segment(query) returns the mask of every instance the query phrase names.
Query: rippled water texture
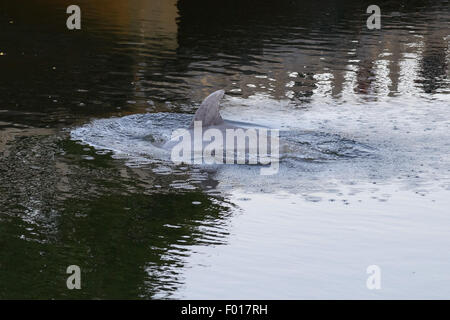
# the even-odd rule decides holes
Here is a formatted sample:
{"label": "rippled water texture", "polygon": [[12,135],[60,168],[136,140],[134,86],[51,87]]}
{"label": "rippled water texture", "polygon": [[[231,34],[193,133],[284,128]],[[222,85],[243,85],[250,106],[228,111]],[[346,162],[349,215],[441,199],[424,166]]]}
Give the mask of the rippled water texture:
{"label": "rippled water texture", "polygon": [[[194,0],[77,1],[82,11],[82,30],[69,32],[66,27],[68,1],[29,1],[25,4],[7,0],[0,3],[0,298],[289,298],[449,298],[450,272],[450,214],[450,7],[448,1],[379,1],[382,13],[381,30],[366,29],[366,9],[371,3],[352,1],[279,1],[270,5],[251,0],[218,2]],[[160,146],[175,129],[187,127],[203,98],[217,89],[225,89],[220,112],[226,120],[279,129],[283,147],[278,174],[262,177],[257,165],[175,165]],[[66,289],[66,268],[74,263],[82,269],[82,290]],[[376,265],[382,269],[382,290],[367,290],[367,266]]]}

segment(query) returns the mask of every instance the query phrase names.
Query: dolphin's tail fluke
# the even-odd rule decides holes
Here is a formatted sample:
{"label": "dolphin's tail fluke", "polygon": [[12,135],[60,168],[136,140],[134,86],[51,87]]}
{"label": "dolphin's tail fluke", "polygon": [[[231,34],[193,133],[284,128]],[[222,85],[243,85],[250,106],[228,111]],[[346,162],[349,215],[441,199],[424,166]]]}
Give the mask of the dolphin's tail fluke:
{"label": "dolphin's tail fluke", "polygon": [[201,121],[203,127],[205,127],[223,124],[225,122],[220,115],[219,110],[219,103],[224,94],[224,90],[218,90],[206,97],[195,114],[192,122],[190,128],[194,127],[194,121]]}

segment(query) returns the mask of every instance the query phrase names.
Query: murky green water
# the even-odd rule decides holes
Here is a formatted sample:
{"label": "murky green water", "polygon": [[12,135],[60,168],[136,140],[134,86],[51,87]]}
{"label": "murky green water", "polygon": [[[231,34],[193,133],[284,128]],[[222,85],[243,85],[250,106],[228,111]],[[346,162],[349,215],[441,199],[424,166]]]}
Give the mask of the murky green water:
{"label": "murky green water", "polygon": [[[68,1],[53,0],[20,2],[5,0],[0,5],[0,298],[148,298],[449,298],[450,266],[448,216],[450,181],[450,11],[448,1],[379,1],[382,12],[382,30],[366,29],[368,3],[345,1],[280,1],[270,6],[251,1],[202,2],[196,7],[189,1],[77,1],[82,10],[82,31],[68,31],[66,25]],[[140,147],[145,141],[137,131],[145,120],[174,130],[179,123],[174,113],[193,114],[204,96],[220,88],[227,91],[221,113],[229,119],[279,127],[290,132],[285,138],[296,148],[282,161],[279,175],[264,178],[245,165],[211,170],[156,161],[154,155]],[[365,287],[367,265],[380,265],[385,280],[382,291],[371,291]],[[66,289],[66,267],[77,264],[82,269],[82,290]]]}

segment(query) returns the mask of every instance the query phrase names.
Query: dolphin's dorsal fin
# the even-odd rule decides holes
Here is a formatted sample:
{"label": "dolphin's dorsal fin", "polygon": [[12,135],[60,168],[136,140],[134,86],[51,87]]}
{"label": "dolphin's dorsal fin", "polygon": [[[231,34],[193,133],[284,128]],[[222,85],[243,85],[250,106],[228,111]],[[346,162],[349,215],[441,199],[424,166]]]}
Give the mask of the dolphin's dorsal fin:
{"label": "dolphin's dorsal fin", "polygon": [[202,126],[205,127],[223,124],[225,122],[220,115],[219,110],[219,103],[224,94],[224,90],[219,90],[214,92],[204,99],[199,108],[196,112],[190,126],[191,129],[194,125],[194,121],[202,121]]}

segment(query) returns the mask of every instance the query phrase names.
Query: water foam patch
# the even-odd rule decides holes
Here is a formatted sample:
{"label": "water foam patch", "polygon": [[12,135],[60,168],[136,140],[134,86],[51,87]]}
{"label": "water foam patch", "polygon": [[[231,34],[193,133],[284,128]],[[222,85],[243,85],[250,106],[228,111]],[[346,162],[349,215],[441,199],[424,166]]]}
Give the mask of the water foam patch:
{"label": "water foam patch", "polygon": [[[371,102],[366,104],[352,104],[341,101],[331,104],[311,104],[306,107],[293,107],[291,102],[275,101],[263,96],[256,96],[245,99],[229,98],[225,101],[222,112],[231,123],[245,125],[244,127],[259,126],[280,128],[280,168],[278,173],[270,177],[259,176],[259,165],[185,165],[187,173],[206,169],[218,183],[219,187],[252,189],[270,192],[277,189],[285,189],[294,192],[307,192],[311,189],[329,188],[330,181],[340,181],[346,184],[361,183],[385,183],[389,181],[402,182],[406,187],[421,188],[433,181],[445,186],[450,173],[449,159],[450,149],[450,124],[446,101],[434,100],[412,101],[395,99]],[[192,119],[192,115],[172,113],[154,113],[133,115],[117,118],[95,120],[70,132],[73,138],[96,148],[114,151],[115,157],[124,158],[129,165],[139,166],[150,163],[158,163],[160,167],[152,170],[156,174],[171,175],[176,167],[170,159],[170,151],[162,148],[174,130],[187,127]]]}

